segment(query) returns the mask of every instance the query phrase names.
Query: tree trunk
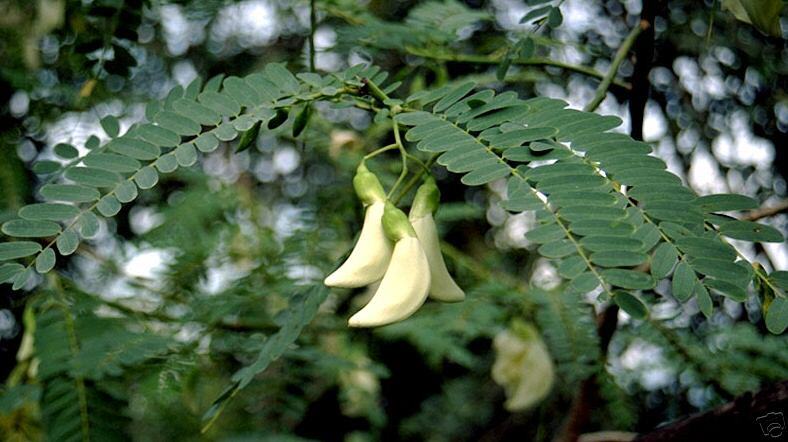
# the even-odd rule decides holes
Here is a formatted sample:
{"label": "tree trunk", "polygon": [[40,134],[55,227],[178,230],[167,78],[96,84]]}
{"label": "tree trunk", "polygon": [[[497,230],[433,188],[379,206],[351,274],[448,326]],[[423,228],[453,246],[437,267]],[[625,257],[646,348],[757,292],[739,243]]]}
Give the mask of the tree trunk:
{"label": "tree trunk", "polygon": [[694,415],[659,428],[652,432],[636,437],[635,442],[686,441],[691,442],[702,441],[783,441],[788,439],[785,414],[788,409],[788,380],[765,387],[755,394],[747,393],[726,404],[707,412]]}

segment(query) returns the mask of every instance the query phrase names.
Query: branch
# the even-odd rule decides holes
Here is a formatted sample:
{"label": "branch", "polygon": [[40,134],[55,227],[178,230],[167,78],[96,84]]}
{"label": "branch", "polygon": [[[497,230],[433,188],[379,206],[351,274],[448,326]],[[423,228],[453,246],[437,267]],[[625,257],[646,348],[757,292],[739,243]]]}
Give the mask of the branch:
{"label": "branch", "polygon": [[309,64],[310,72],[315,72],[316,70],[315,66],[316,52],[315,42],[316,18],[316,0],[310,0],[310,20],[309,43]]}
{"label": "branch", "polygon": [[604,99],[611,83],[615,78],[619,68],[641,31],[647,29],[650,25],[647,21],[641,20],[638,26],[632,29],[619,48],[607,73],[599,85],[592,100],[587,104],[583,110],[589,112],[593,112],[601,103]]}
{"label": "branch", "polygon": [[784,411],[788,405],[788,381],[783,381],[765,387],[755,394],[748,392],[730,402],[710,411],[694,415],[659,428],[650,433],[644,434],[635,439],[638,442],[681,441],[699,441],[703,440],[714,441],[730,440],[751,441],[775,441],[786,434]]}
{"label": "branch", "polygon": [[[463,63],[486,64],[497,64],[501,62],[503,55],[496,53],[488,55],[441,53],[430,52],[411,47],[406,47],[405,52],[411,55],[437,60],[443,61]],[[534,65],[553,66],[602,80],[606,76],[590,67],[570,64],[546,58],[537,57],[527,58],[515,58],[511,60],[511,64],[515,65],[530,66]],[[630,90],[631,86],[627,83],[617,79],[610,79],[612,84],[624,90]]]}
{"label": "branch", "polygon": [[[404,50],[407,54],[435,60],[462,63],[485,64],[499,64],[504,56],[504,53],[495,53],[487,55],[460,54],[448,53],[435,53],[412,47],[405,47]],[[532,65],[540,65],[557,67],[599,79],[605,79],[603,74],[589,67],[578,65],[574,65],[545,58],[534,57],[526,59],[520,58],[512,59],[510,64],[527,66]],[[354,26],[359,26],[365,24],[365,20],[361,17],[345,12],[336,7],[326,6],[325,11],[329,14],[339,18]],[[631,89],[629,83],[616,79],[611,82],[616,87],[625,90]]]}
{"label": "branch", "polygon": [[762,207],[749,212],[741,217],[740,219],[743,220],[755,221],[764,218],[772,216],[788,211],[788,199],[786,199],[773,206],[767,207]]}

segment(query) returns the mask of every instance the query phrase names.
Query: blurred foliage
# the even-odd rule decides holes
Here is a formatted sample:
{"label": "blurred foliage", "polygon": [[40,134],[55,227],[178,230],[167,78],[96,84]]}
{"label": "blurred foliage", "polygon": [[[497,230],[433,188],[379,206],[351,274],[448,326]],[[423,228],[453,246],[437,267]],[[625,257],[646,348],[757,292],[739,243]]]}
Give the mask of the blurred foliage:
{"label": "blurred foliage", "polygon": [[[428,304],[406,322],[370,331],[348,330],[345,321],[368,294],[361,290],[332,291],[319,306],[300,303],[350,247],[360,226],[359,206],[349,189],[353,170],[364,153],[393,141],[383,117],[345,106],[319,103],[298,140],[291,132],[294,115],[280,129],[264,132],[236,155],[236,142],[224,142],[193,165],[166,176],[112,218],[102,220],[98,236],[58,263],[46,281],[34,280],[23,294],[0,285],[0,366],[6,381],[0,396],[0,434],[7,440],[352,440],[549,440],[562,423],[580,385],[595,376],[602,401],[592,411],[589,429],[646,431],[663,422],[717,405],[736,395],[788,377],[785,336],[767,335],[757,294],[742,305],[727,302],[707,320],[694,303],[684,306],[667,297],[652,301],[655,320],[637,321],[624,314],[606,355],[601,353],[592,311],[601,306],[556,283],[554,268],[540,259],[522,233],[536,224],[529,216],[508,214],[497,206],[503,190],[494,186],[468,188],[441,169],[436,170],[445,202],[437,217],[451,270],[468,294],[466,302],[448,305]],[[35,163],[52,160],[58,143],[79,145],[105,138],[99,120],[112,114],[124,129],[144,115],[144,102],[162,99],[176,85],[186,87],[195,76],[246,75],[271,62],[285,62],[295,73],[309,66],[309,3],[276,1],[18,0],[0,4],[0,101],[0,222],[35,198],[48,176],[31,172]],[[360,62],[373,62],[389,72],[400,96],[471,79],[500,91],[566,99],[576,108],[588,101],[625,35],[638,22],[639,2],[577,0],[562,2],[450,1],[317,1],[316,66],[333,73]],[[700,193],[735,191],[769,205],[785,197],[787,106],[785,93],[786,49],[773,20],[727,12],[715,1],[670,0],[655,22],[656,44],[646,136],[671,169]],[[556,365],[556,386],[544,402],[525,412],[507,413],[503,389],[491,380],[492,340],[515,317],[537,324]],[[626,116],[627,82],[633,65],[627,60],[599,112]],[[784,264],[785,244],[771,250],[745,243],[742,250],[771,270]],[[382,155],[371,163],[388,187],[399,173],[397,157]],[[253,364],[266,371],[242,372],[246,389],[236,390],[238,372]],[[785,214],[766,221],[785,233]],[[221,395],[235,395],[217,410],[210,407]],[[210,410],[221,412],[207,429],[204,415]],[[586,67],[581,71],[555,65],[555,60]],[[545,2],[550,8],[519,22]]]}

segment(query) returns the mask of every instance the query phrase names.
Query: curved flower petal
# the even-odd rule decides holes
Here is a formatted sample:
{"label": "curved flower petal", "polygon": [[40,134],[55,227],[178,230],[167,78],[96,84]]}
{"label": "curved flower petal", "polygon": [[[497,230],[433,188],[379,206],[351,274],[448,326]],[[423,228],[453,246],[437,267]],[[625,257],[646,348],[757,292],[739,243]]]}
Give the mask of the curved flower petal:
{"label": "curved flower petal", "polygon": [[426,299],[430,285],[430,271],[426,256],[418,239],[414,236],[404,236],[396,242],[389,266],[376,293],[367,305],[349,319],[349,326],[354,327],[372,327],[385,325],[402,320],[410,316],[423,304]]}
{"label": "curved flower petal", "polygon": [[333,287],[343,287],[348,288],[365,286],[382,278],[386,271],[392,255],[392,243],[385,235],[382,224],[385,202],[380,201],[373,203],[367,207],[363,226],[358,241],[347,260],[335,271],[324,280],[325,285]]}
{"label": "curved flower petal", "polygon": [[440,249],[440,244],[437,229],[432,214],[429,213],[421,217],[415,219],[411,219],[411,223],[418,237],[421,242],[428,260],[431,274],[431,284],[429,294],[430,297],[436,300],[446,302],[457,302],[465,300],[465,295],[462,289],[458,286],[449,273]]}

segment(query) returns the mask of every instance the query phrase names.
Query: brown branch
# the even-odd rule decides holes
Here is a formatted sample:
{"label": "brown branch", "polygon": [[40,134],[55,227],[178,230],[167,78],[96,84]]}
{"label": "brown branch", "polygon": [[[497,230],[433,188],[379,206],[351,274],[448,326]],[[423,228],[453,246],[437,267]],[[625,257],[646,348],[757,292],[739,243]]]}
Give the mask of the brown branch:
{"label": "brown branch", "polygon": [[766,207],[762,207],[751,211],[741,217],[742,220],[754,221],[788,211],[788,199],[786,199],[773,206]]}
{"label": "brown branch", "polygon": [[710,411],[691,416],[659,428],[652,432],[638,436],[635,441],[640,442],[689,441],[776,441],[788,434],[784,413],[788,407],[788,381],[783,381],[765,387],[755,394],[748,392],[738,397],[734,400]]}
{"label": "brown branch", "polygon": [[[573,400],[565,422],[561,430],[554,439],[555,442],[573,442],[578,440],[584,428],[590,419],[593,408],[599,401],[597,377],[593,375],[581,382],[579,390]],[[617,320],[619,309],[617,305],[611,303],[597,318],[597,330],[600,340],[599,344],[601,357],[605,360],[610,342],[618,324]]]}
{"label": "brown branch", "polygon": [[630,442],[638,435],[635,433],[620,431],[601,431],[597,432],[584,434],[579,437],[578,442]]}

